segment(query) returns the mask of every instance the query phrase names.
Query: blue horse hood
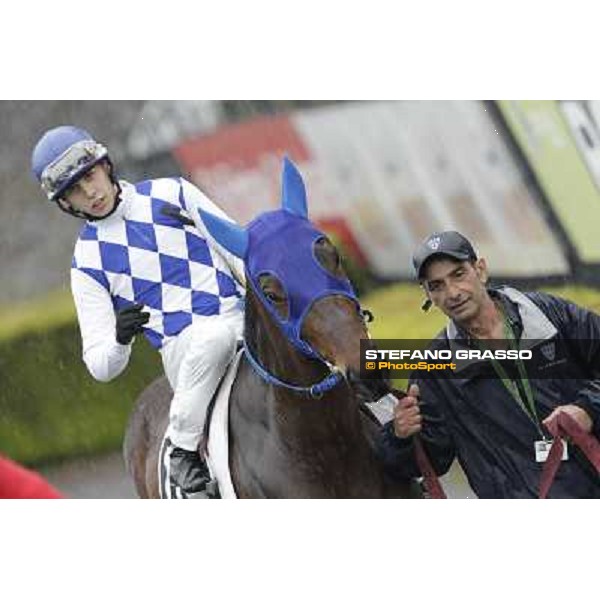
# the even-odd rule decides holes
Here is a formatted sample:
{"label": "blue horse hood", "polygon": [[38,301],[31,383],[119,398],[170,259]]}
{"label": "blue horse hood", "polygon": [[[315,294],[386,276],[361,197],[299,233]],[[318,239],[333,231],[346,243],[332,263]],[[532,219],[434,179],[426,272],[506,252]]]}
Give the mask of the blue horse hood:
{"label": "blue horse hood", "polygon": [[[248,246],[246,266],[247,279],[263,303],[282,327],[292,342],[306,352],[307,348],[300,338],[300,333],[305,315],[319,298],[327,295],[338,294],[357,300],[354,291],[347,277],[340,278],[333,275],[320,264],[315,255],[315,243],[325,235],[308,220],[285,210],[277,210],[262,214],[248,225]],[[259,277],[265,274],[274,275],[282,283],[288,298],[289,318],[285,321],[274,311],[260,289]]]}
{"label": "blue horse hood", "polygon": [[[293,344],[304,353],[313,357],[317,356],[314,350],[300,338],[303,320],[313,304],[322,297],[329,295],[344,295],[359,304],[354,291],[347,277],[336,277],[319,264],[315,254],[315,242],[325,236],[308,219],[305,187],[301,175],[293,163],[285,158],[282,178],[281,209],[266,212],[258,216],[245,228],[199,209],[200,216],[213,237],[233,254],[244,260],[248,284]],[[282,319],[262,292],[258,278],[265,273],[277,277],[284,288],[289,302],[289,319]]]}

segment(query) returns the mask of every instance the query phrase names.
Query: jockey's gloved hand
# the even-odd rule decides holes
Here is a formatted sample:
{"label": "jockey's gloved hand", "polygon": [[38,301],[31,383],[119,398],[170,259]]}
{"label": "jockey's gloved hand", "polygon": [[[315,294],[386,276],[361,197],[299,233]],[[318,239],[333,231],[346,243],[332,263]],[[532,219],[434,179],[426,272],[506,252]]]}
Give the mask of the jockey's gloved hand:
{"label": "jockey's gloved hand", "polygon": [[149,320],[150,316],[149,312],[142,312],[143,304],[135,304],[119,311],[116,316],[116,339],[119,344],[126,345],[130,343],[136,334],[140,333],[143,327]]}

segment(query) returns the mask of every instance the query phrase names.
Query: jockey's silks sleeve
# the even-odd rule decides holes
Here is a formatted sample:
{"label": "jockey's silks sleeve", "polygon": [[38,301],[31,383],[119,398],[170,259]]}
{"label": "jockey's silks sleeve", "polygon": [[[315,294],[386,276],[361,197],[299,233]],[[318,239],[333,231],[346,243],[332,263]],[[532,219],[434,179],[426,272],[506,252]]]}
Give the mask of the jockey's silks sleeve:
{"label": "jockey's silks sleeve", "polygon": [[208,231],[199,215],[198,208],[202,209],[228,221],[234,221],[228,215],[213,202],[200,190],[195,186],[182,178],[182,187],[187,211],[195,223],[202,236],[209,240],[212,246],[218,251],[228,264],[234,277],[241,285],[245,287],[245,269],[243,261],[234,255],[215,240]]}
{"label": "jockey's silks sleeve", "polygon": [[109,293],[97,282],[79,270],[71,269],[71,288],[76,308],[82,341],[82,353],[84,362],[92,376],[98,381],[107,382],[118,376],[127,366],[131,352],[131,345],[120,345],[116,339],[116,319],[113,304]]}

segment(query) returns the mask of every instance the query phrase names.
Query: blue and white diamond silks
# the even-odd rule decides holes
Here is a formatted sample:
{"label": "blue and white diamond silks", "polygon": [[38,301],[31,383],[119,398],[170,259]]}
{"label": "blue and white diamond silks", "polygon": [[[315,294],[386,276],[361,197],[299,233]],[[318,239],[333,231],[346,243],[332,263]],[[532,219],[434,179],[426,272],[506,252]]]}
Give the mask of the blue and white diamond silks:
{"label": "blue and white diamond silks", "polygon": [[114,307],[118,310],[133,303],[142,303],[150,313],[150,320],[144,332],[154,347],[159,348],[195,320],[236,310],[243,290],[232,278],[228,265],[220,254],[210,247],[194,226],[184,224],[172,216],[164,215],[163,208],[174,206],[187,211],[185,188],[192,185],[180,178],[142,181],[134,186],[123,182],[122,202],[113,215],[104,220],[86,223],[81,232],[75,248],[72,267],[90,276],[110,293]]}

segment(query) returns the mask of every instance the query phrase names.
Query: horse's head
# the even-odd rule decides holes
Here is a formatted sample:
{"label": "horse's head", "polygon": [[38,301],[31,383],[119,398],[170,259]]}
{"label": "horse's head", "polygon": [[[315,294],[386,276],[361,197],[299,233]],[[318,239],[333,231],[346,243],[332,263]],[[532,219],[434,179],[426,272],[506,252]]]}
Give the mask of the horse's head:
{"label": "horse's head", "polygon": [[[360,367],[360,339],[369,338],[357,297],[344,271],[338,251],[328,238],[309,221],[307,213],[306,191],[301,175],[291,161],[285,158],[283,168],[281,209],[262,213],[245,228],[201,210],[201,217],[212,236],[222,245],[245,262],[246,279],[249,290],[260,302],[294,347],[305,356],[323,361],[341,371],[351,383],[357,384]],[[372,390],[383,393],[388,390],[371,381]]]}

